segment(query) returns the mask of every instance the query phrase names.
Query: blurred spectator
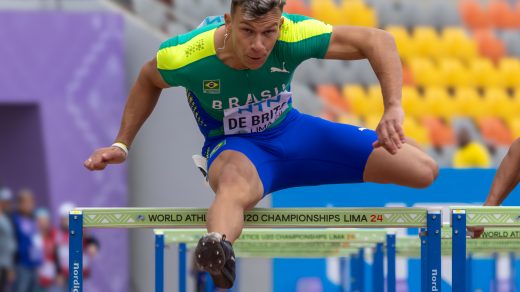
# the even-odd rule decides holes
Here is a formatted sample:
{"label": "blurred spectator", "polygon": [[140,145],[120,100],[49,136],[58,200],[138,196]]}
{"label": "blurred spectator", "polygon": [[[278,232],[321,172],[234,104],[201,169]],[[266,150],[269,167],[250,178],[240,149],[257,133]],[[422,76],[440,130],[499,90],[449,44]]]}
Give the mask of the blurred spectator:
{"label": "blurred spectator", "polygon": [[7,187],[3,186],[0,182],[0,197],[5,198],[2,202],[2,209],[5,215],[11,218],[12,212],[12,204],[13,194],[11,189]]}
{"label": "blurred spectator", "polygon": [[35,205],[33,192],[28,189],[23,189],[19,191],[17,199],[17,209],[13,216],[13,222],[18,248],[16,255],[16,270],[15,268],[16,277],[13,292],[36,292],[38,287],[37,282],[37,270],[42,261],[42,241],[39,235],[37,225],[34,216]]}
{"label": "blurred spectator", "polygon": [[471,139],[469,130],[466,128],[461,128],[457,134],[457,144],[458,148],[455,152],[453,159],[453,166],[456,168],[487,168],[491,166],[491,160],[487,148],[483,145]]}
{"label": "blurred spectator", "polygon": [[0,292],[5,292],[8,284],[14,280],[14,265],[13,260],[16,249],[16,243],[12,226],[6,211],[8,204],[12,197],[12,195],[9,189],[0,186]]}
{"label": "blurred spectator", "polygon": [[40,289],[38,290],[41,292],[53,292],[57,291],[56,283],[58,267],[57,262],[57,233],[56,229],[52,227],[50,215],[48,210],[44,208],[39,208],[36,212],[36,218],[38,227],[43,243],[43,261],[38,270],[38,281]]}
{"label": "blurred spectator", "polygon": [[[57,243],[59,272],[57,280],[57,286],[61,288],[57,291],[68,291],[69,261],[69,212],[75,208],[75,204],[68,202],[62,204],[59,208],[60,222],[60,226],[58,230]],[[83,266],[83,279],[85,280],[89,278],[90,274],[90,265],[92,260],[97,254],[100,246],[98,240],[84,231],[84,243]]]}

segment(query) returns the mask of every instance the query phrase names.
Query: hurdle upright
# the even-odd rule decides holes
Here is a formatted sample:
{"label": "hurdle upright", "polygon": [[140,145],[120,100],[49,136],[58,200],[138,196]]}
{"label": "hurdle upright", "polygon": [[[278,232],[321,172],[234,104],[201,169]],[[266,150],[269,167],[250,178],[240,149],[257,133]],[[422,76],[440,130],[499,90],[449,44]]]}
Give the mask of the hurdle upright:
{"label": "hurdle upright", "polygon": [[[440,291],[440,264],[440,242],[441,218],[440,210],[429,210],[425,208],[297,208],[293,209],[285,208],[271,208],[267,209],[255,209],[244,214],[244,227],[251,228],[428,228],[427,273],[433,275],[439,275],[437,278],[432,277],[427,286],[432,287]],[[70,217],[69,231],[70,235],[69,248],[69,266],[71,272],[69,276],[69,292],[83,292],[82,268],[83,240],[83,228],[200,228],[205,227],[207,209],[193,208],[78,208],[70,212]]]}
{"label": "hurdle upright", "polygon": [[[518,229],[513,229],[503,230],[497,237],[493,236],[493,238],[519,240],[520,236],[520,207],[503,207],[454,207],[450,208],[451,212],[451,220],[453,244],[452,260],[453,266],[452,274],[453,284],[453,291],[467,291],[467,282],[466,259],[468,242],[466,236],[466,227],[513,227]],[[510,243],[511,247],[516,248],[515,243]],[[485,236],[482,240],[487,240]],[[517,240],[516,244],[520,243]]]}

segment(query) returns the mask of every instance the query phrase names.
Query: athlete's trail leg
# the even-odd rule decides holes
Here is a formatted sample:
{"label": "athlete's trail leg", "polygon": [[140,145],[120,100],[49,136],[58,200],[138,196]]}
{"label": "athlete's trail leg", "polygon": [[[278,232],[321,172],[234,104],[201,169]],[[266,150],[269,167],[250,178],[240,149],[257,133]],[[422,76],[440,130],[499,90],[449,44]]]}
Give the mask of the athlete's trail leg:
{"label": "athlete's trail leg", "polygon": [[261,200],[263,192],[263,187],[260,179],[255,167],[247,157],[241,153],[236,151],[226,150],[221,153],[212,164],[209,173],[209,182],[216,195],[215,199],[208,212],[207,224],[208,232],[216,232],[221,234],[225,234],[228,241],[233,242],[240,236],[244,222],[244,211],[251,209]]}
{"label": "athlete's trail leg", "polygon": [[435,161],[431,158],[412,142],[403,145],[396,155],[392,155],[382,148],[375,149],[370,155],[365,168],[364,175],[364,180],[368,182],[384,183],[388,183],[417,188],[425,188],[432,184],[438,175],[438,167]]}

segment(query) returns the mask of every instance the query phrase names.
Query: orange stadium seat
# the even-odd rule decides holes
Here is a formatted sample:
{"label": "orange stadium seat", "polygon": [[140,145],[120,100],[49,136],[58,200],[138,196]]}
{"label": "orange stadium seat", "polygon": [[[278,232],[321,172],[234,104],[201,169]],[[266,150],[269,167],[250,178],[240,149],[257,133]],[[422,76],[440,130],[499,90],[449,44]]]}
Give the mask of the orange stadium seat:
{"label": "orange stadium seat", "polygon": [[418,26],[414,28],[413,35],[413,42],[415,46],[415,52],[417,56],[424,57],[438,57],[443,51],[438,49],[441,44],[439,36],[433,27],[425,26]]}
{"label": "orange stadium seat", "polygon": [[485,140],[492,143],[496,145],[510,145],[513,141],[513,137],[511,132],[507,125],[500,118],[494,117],[489,117],[487,118],[483,118],[477,119],[477,123],[480,131]]}
{"label": "orange stadium seat", "polygon": [[445,120],[438,117],[425,117],[421,119],[424,126],[428,131],[429,139],[432,146],[446,146],[455,144],[455,139],[453,129]]}
{"label": "orange stadium seat", "polygon": [[415,81],[413,77],[413,75],[410,69],[407,65],[403,64],[402,68],[403,74],[403,84],[406,85],[415,85]]}
{"label": "orange stadium seat", "polygon": [[478,49],[477,44],[466,32],[463,28],[459,27],[445,27],[441,34],[441,42],[444,44],[440,47],[444,50],[442,57],[448,57],[457,58],[465,61],[466,62],[478,56]]}
{"label": "orange stadium seat", "polygon": [[516,58],[502,58],[498,64],[498,70],[500,73],[501,78],[504,86],[508,87],[513,88],[519,85],[520,79],[520,60]]}
{"label": "orange stadium seat", "polygon": [[388,26],[385,30],[391,34],[394,38],[400,55],[403,60],[407,62],[415,55],[414,46],[411,36],[408,34],[407,29],[403,26]]}
{"label": "orange stadium seat", "polygon": [[515,28],[520,28],[520,1],[517,1],[515,6],[514,7],[512,11],[513,17],[513,24]]}
{"label": "orange stadium seat", "polygon": [[442,78],[432,60],[427,58],[412,58],[409,63],[410,69],[416,85],[424,87],[427,86],[442,86]]}
{"label": "orange stadium seat", "polygon": [[328,108],[324,108],[324,110],[320,113],[319,117],[321,117],[323,119],[331,121],[335,121],[338,120],[338,115],[333,112],[329,109]]}
{"label": "orange stadium seat", "polygon": [[495,62],[495,63],[506,55],[506,49],[504,43],[495,36],[492,30],[486,29],[479,29],[474,31],[474,37],[478,45],[478,48],[481,56],[489,58]]}
{"label": "orange stadium seat", "polygon": [[484,87],[499,87],[503,86],[503,81],[500,77],[496,68],[490,59],[482,58],[478,58],[473,60],[469,64],[469,71],[471,78],[473,86]]}
{"label": "orange stadium seat", "polygon": [[348,112],[349,108],[343,99],[341,93],[336,85],[328,84],[321,84],[316,86],[316,91],[317,95],[321,97],[324,102],[337,109],[341,112]]}
{"label": "orange stadium seat", "polygon": [[284,11],[291,14],[295,14],[306,15],[312,17],[312,12],[310,8],[303,0],[287,0],[286,2],[286,6],[284,7]]}
{"label": "orange stadium seat", "polygon": [[462,0],[459,4],[459,10],[461,14],[463,22],[465,25],[473,29],[478,28],[487,28],[491,26],[491,22],[489,18],[488,14],[485,10],[480,4],[478,0]]}
{"label": "orange stadium seat", "polygon": [[512,8],[506,0],[491,0],[488,4],[488,11],[491,23],[494,27],[499,28],[511,28],[515,27],[515,21],[514,16],[515,18],[514,12]]}

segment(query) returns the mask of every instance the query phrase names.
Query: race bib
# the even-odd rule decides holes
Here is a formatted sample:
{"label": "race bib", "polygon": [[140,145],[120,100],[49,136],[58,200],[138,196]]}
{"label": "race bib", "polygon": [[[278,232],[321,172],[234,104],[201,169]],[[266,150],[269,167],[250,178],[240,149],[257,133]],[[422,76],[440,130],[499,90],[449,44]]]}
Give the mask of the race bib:
{"label": "race bib", "polygon": [[289,101],[292,95],[292,92],[281,92],[278,96],[263,100],[256,103],[227,109],[224,110],[224,129],[225,135],[229,135],[262,132],[275,122],[281,116],[283,112],[289,108]]}

